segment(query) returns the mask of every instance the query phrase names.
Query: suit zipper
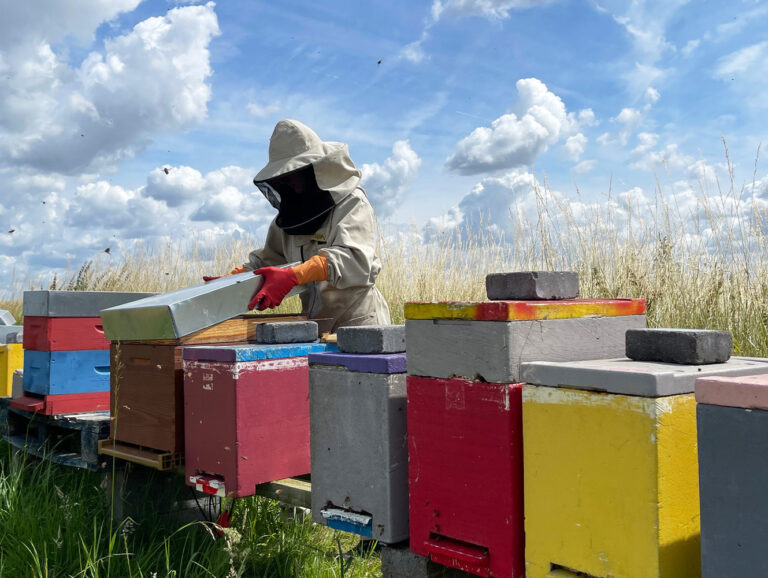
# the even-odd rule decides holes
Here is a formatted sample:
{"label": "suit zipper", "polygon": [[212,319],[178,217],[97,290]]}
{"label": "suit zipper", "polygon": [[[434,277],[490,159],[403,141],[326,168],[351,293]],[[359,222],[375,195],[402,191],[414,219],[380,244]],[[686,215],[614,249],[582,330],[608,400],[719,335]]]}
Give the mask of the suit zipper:
{"label": "suit zipper", "polygon": [[[311,282],[310,291],[310,297],[307,316],[311,319],[312,317],[313,308],[315,303],[316,291],[316,282]],[[305,261],[304,252],[304,247],[302,244],[300,247],[300,252],[302,263],[306,262]]]}

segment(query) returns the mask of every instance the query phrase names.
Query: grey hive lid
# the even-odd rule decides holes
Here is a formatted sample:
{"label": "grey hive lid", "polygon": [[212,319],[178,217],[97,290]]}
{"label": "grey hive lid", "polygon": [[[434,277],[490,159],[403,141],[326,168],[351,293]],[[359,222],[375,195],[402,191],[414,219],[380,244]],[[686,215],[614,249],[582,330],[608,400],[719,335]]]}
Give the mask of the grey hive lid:
{"label": "grey hive lid", "polygon": [[521,364],[521,381],[535,385],[591,390],[609,393],[646,397],[660,397],[692,393],[696,378],[710,376],[732,376],[768,373],[768,359],[739,357],[732,357],[728,362],[718,364],[697,365],[682,365],[670,363],[635,361],[625,358],[567,362],[535,362]]}

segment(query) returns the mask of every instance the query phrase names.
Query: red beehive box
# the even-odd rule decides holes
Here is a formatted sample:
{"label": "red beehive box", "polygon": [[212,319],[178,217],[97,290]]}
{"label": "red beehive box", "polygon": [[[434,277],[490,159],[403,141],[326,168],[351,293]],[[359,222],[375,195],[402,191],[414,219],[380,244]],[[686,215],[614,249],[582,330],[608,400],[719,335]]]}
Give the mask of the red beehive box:
{"label": "red beehive box", "polygon": [[407,376],[407,418],[409,457],[409,474],[410,548],[414,553],[429,557],[432,561],[481,576],[524,578],[523,466],[522,457],[522,384],[498,384],[456,379],[444,379]]}
{"label": "red beehive box", "polygon": [[105,338],[100,317],[56,317],[24,316],[23,346],[25,350],[48,351],[102,350],[109,349],[110,343]]}
{"label": "red beehive box", "polygon": [[330,346],[318,343],[286,345],[259,345],[188,347],[184,349],[184,393],[186,444],[185,457],[187,483],[209,493],[237,497],[253,495],[257,484],[308,473],[310,469],[309,425],[309,379],[307,354],[326,351]]}

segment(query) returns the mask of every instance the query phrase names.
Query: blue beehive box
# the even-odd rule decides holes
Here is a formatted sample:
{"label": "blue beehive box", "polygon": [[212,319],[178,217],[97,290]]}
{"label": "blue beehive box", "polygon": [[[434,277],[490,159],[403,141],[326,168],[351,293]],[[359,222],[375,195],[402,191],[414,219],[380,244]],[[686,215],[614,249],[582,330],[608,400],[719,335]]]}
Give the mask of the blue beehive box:
{"label": "blue beehive box", "polygon": [[110,369],[109,350],[55,351],[42,351],[26,350],[24,358],[23,387],[25,391],[43,395],[74,394],[79,393],[108,392],[110,387]]}

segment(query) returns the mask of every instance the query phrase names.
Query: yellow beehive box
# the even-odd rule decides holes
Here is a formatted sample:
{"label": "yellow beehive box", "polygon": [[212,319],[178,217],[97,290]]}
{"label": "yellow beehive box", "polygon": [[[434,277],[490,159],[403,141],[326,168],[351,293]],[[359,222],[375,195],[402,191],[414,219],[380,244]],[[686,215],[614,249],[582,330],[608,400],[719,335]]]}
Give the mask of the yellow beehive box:
{"label": "yellow beehive box", "polygon": [[697,452],[696,405],[693,393],[695,379],[704,376],[761,374],[768,370],[767,360],[733,357],[727,362],[699,366],[637,361],[625,358],[569,362],[539,362],[523,364],[523,413],[526,562],[528,578],[571,576],[646,578],[691,578],[701,576],[699,494]]}
{"label": "yellow beehive box", "polygon": [[18,369],[23,369],[23,345],[20,343],[12,343],[10,344],[0,345],[0,396],[10,396],[12,393],[12,382],[13,372]]}
{"label": "yellow beehive box", "polygon": [[695,401],[693,394],[656,398],[639,397],[538,386],[524,386],[523,399],[525,517],[527,577],[534,578],[582,573],[596,577],[659,577],[682,578],[700,576],[698,474],[697,467]]}

